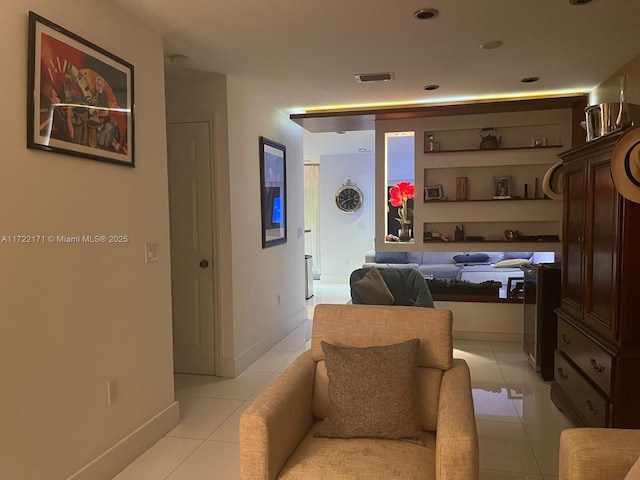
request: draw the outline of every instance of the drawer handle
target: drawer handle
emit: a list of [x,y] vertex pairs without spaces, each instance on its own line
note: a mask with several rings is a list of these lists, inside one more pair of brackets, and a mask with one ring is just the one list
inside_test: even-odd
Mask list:
[[568,345],[571,344],[571,340],[566,337],[565,334],[562,334],[561,336],[561,340],[564,344]]
[[562,368],[560,367],[558,367],[557,372],[558,370],[559,377],[564,380],[566,380],[568,379],[568,375],[565,375]]
[[596,415],[599,413],[599,409],[598,408],[594,408],[590,400],[587,400],[586,403],[587,409],[591,414]]
[[602,373],[605,371],[605,367],[602,365],[598,365],[598,364],[596,360],[597,359],[591,358],[591,365],[593,369],[596,373]]

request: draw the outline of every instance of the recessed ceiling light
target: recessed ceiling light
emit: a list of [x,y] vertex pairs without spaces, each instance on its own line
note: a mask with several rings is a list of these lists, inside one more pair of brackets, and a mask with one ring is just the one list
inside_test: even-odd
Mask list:
[[435,84],[429,84],[431,85],[426,85],[422,88],[425,90],[430,91],[435,90],[439,88],[440,88],[440,86]]
[[429,8],[425,8],[415,11],[413,15],[417,19],[423,20],[435,18],[439,13],[439,11],[435,9]]
[[487,50],[494,49],[498,48],[503,45],[503,42],[499,40],[493,40],[480,45],[480,48],[483,49]]
[[533,83],[538,81],[539,79],[539,77],[533,76],[529,77],[526,77],[522,79],[521,80],[522,83]]
[[386,72],[382,73],[355,74],[356,81],[360,83],[370,82],[385,81],[389,81],[395,79],[395,74],[392,72]]

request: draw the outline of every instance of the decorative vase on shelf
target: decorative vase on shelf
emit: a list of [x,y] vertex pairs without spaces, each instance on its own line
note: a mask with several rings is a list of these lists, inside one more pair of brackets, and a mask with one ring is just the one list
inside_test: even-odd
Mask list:
[[620,85],[620,103],[618,115],[616,121],[616,128],[625,128],[631,125],[632,122],[630,114],[628,105],[625,98],[628,75],[624,75],[619,77]]
[[410,241],[411,235],[411,227],[410,229],[411,224],[408,220],[407,222],[402,222],[401,224],[401,228],[399,232],[399,237],[401,242],[406,242]]

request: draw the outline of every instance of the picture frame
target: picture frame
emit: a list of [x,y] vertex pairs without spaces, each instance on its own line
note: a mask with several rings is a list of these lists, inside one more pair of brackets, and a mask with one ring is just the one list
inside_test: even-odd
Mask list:
[[286,186],[286,147],[279,143],[261,136],[259,140],[260,175],[261,218],[262,230],[262,248],[266,248],[287,243],[287,209]]
[[134,130],[134,65],[33,12],[29,12],[28,92],[27,105],[27,148],[47,151],[135,167]]
[[512,188],[513,187],[512,183],[511,176],[493,176],[493,199],[507,199],[511,198]]
[[439,185],[427,186],[424,187],[424,202],[430,201],[434,201],[443,200],[444,196],[443,195],[443,189],[441,184],[437,184]]

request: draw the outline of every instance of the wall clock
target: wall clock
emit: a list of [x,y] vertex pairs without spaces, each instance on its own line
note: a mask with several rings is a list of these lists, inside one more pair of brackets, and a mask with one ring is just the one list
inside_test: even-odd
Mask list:
[[347,178],[344,182],[338,189],[335,196],[336,206],[342,211],[348,213],[353,213],[359,210],[363,203],[363,193],[352,180],[351,178]]

